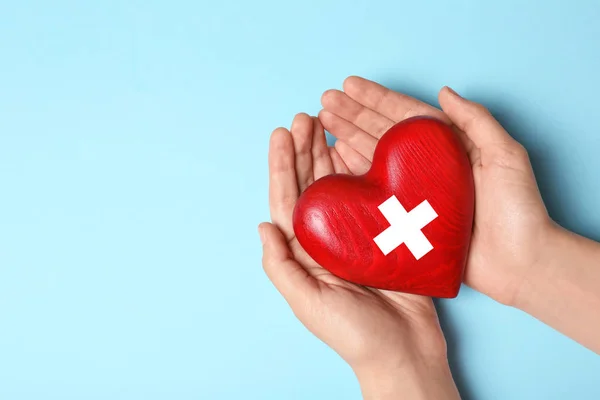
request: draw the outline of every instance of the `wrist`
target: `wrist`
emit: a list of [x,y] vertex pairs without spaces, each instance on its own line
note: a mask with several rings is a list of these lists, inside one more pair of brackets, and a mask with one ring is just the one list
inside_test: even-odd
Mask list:
[[392,366],[366,366],[353,369],[357,377],[365,400],[388,400],[403,398],[418,400],[426,400],[430,399],[441,400],[452,400],[461,399],[454,382],[447,360],[426,361],[421,358],[408,364]]
[[600,271],[597,267],[600,259],[600,243],[583,237],[558,226],[557,225],[547,245],[546,254],[538,268],[523,283],[514,303],[515,307],[531,315],[592,350],[600,354],[600,343],[597,333],[600,329],[600,315],[597,311],[600,307]]
[[531,294],[531,284],[537,281],[547,273],[549,267],[557,257],[555,253],[556,249],[556,243],[561,243],[561,238],[565,233],[564,229],[548,218],[548,220],[540,224],[536,230],[532,238],[533,240],[527,244],[530,255],[521,259],[515,264],[511,264],[505,269],[504,275],[498,276],[496,282],[502,282],[502,284],[495,283],[495,287],[503,288],[499,291],[493,289],[490,293],[484,293],[502,304],[512,307],[518,308],[523,299]]
[[545,283],[552,279],[556,265],[562,265],[569,260],[565,260],[567,249],[575,244],[571,233],[552,221],[544,233],[539,252],[540,255],[535,263],[525,270],[522,280],[509,305],[516,308],[521,309],[526,308],[526,305],[531,302],[538,292],[538,287],[541,283]]

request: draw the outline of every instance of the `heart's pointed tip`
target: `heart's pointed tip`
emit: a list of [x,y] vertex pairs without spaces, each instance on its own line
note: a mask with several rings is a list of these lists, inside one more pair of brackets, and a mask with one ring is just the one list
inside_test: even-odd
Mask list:
[[434,296],[430,296],[432,297],[440,299],[452,299],[457,298],[459,293],[457,291],[456,293],[443,295]]
[[457,290],[455,291],[446,293],[438,295],[439,296],[431,296],[434,297],[442,299],[452,299],[457,298],[459,294],[459,290]]

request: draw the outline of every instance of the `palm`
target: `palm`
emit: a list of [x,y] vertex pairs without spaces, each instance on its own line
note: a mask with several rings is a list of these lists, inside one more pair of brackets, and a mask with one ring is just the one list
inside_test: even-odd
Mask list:
[[[409,353],[412,346],[403,339],[409,327],[416,325],[423,327],[422,337],[429,349],[440,350],[444,346],[433,304],[430,298],[372,289],[350,283],[331,274],[316,263],[303,249],[294,235],[292,224],[292,214],[295,201],[301,192],[316,179],[334,173],[351,173],[335,148],[327,147],[323,128],[319,121],[304,114],[300,114],[295,117],[290,133],[281,127],[272,134],[269,156],[270,176],[270,204],[272,220],[284,236],[288,253],[283,256],[279,264],[284,264],[288,275],[293,277],[293,283],[289,284],[289,276],[284,283],[280,270],[266,270],[270,277],[289,302],[299,318],[310,330],[327,343],[351,363],[355,357],[372,357],[374,350],[370,347],[357,354],[356,349],[361,347],[363,338],[370,337],[383,348],[386,342],[394,341],[393,345]],[[346,338],[340,342],[339,337]]]
[[538,256],[533,249],[539,248],[532,243],[541,238],[540,232],[550,220],[539,193],[532,170],[526,159],[526,153],[521,149],[522,154],[512,155],[483,165],[479,164],[475,165],[473,171],[476,184],[476,199],[478,205],[474,223],[467,279],[474,286],[491,297],[510,304],[515,295],[527,268],[535,264]]
[[[475,183],[476,209],[473,233],[465,279],[468,284],[495,298],[510,297],[519,283],[518,278],[523,274],[517,270],[524,265],[531,265],[537,255],[523,250],[529,247],[524,245],[540,235],[533,231],[539,229],[539,221],[549,221],[539,195],[526,153],[522,147],[514,144],[491,143],[490,150],[477,147],[463,132],[455,128],[456,133],[460,136],[465,146],[472,164]],[[451,124],[448,116],[440,110],[410,97],[390,90],[373,82],[357,77],[351,77],[344,82],[344,91],[329,90],[322,97],[323,109],[318,117],[326,129],[339,139],[334,147],[353,174],[361,174],[369,169],[378,139],[394,124],[412,116],[431,116]],[[504,271],[512,264],[515,271]]]

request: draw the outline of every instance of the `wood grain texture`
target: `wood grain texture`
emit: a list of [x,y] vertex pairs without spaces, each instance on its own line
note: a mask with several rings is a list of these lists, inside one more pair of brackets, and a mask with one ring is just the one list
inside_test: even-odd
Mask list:
[[[471,165],[460,140],[446,124],[428,117],[415,117],[396,124],[379,140],[370,171],[361,176],[335,174],[317,180],[301,195],[295,207],[293,217],[294,230],[300,244],[315,261],[335,275],[354,283],[371,287],[437,297],[456,297],[460,288],[470,241],[474,208],[474,190]],[[432,250],[417,261],[404,243],[385,256],[373,239],[391,225],[377,207],[393,194],[409,212],[426,199],[439,215],[421,230],[433,246]]]

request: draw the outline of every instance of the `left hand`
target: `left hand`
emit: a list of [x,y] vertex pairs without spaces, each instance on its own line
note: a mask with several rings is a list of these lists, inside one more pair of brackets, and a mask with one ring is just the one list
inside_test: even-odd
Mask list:
[[385,398],[385,391],[394,396],[400,390],[410,398],[458,398],[449,369],[446,354],[446,343],[431,299],[427,297],[367,288],[340,279],[321,267],[304,251],[295,237],[292,225],[292,213],[299,194],[318,178],[334,173],[351,173],[336,149],[327,146],[323,127],[318,119],[299,113],[294,119],[291,129],[279,128],[274,131],[270,140],[269,160],[270,182],[269,197],[272,223],[263,223],[258,227],[263,245],[263,266],[269,278],[285,298],[300,321],[313,333],[336,351],[356,372],[366,397]]
[[344,81],[344,91],[330,90],[325,92],[322,98],[323,109],[318,116],[326,129],[339,139],[336,145],[340,155],[353,173],[361,174],[369,170],[377,141],[391,126],[410,117],[422,115],[436,118],[452,126],[458,137],[462,140],[471,162],[475,189],[475,211],[471,243],[464,278],[468,285],[504,304],[516,305],[523,294],[527,294],[523,284],[533,279],[545,268],[548,251],[556,230],[547,212],[540,195],[526,150],[510,136],[483,106],[463,98],[448,88],[443,88],[439,95],[441,110],[363,78],[350,77]]

